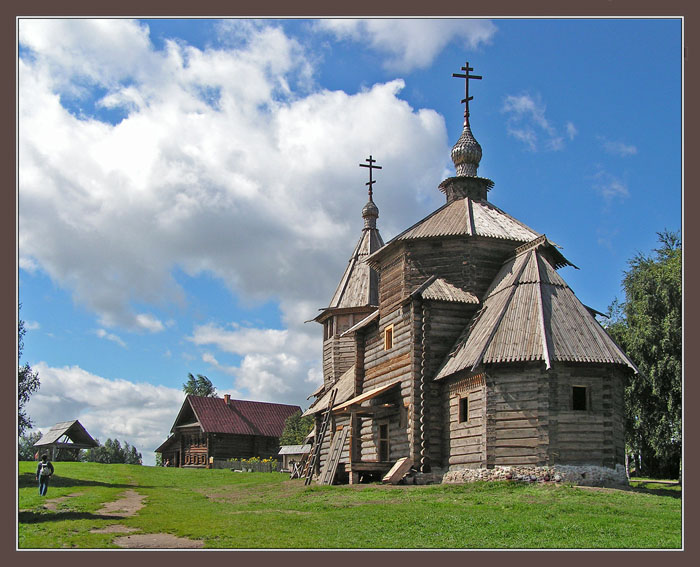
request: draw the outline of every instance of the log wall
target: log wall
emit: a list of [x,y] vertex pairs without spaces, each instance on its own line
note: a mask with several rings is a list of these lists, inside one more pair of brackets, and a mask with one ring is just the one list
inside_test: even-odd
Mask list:
[[[550,460],[558,464],[590,464],[609,467],[624,463],[624,376],[622,371],[608,365],[568,365],[558,364],[553,366],[550,394],[550,444],[549,448]],[[585,411],[572,409],[572,386],[586,386],[588,395],[588,407]]]
[[508,259],[522,242],[486,238],[482,237],[462,237],[444,237],[406,241],[406,260],[403,267],[405,283],[403,292],[407,295],[423,284],[428,277],[435,275],[445,280],[456,287],[472,293],[481,299],[506,259]]
[[542,364],[529,364],[501,366],[486,371],[486,436],[487,466],[522,465],[543,465],[547,463],[549,412],[549,377],[542,369]]
[[[442,398],[447,419],[444,430],[445,462],[452,470],[463,468],[477,468],[486,466],[486,391],[484,374],[454,379],[444,386]],[[460,400],[465,397],[469,397],[469,417],[467,421],[460,423]]]
[[[385,419],[389,425],[390,449],[390,459],[397,459],[404,456],[409,456],[409,420],[407,416],[408,409],[405,402],[410,400],[412,391],[411,373],[412,369],[411,360],[412,351],[411,314],[409,306],[397,305],[394,310],[380,317],[377,326],[373,325],[364,336],[364,373],[362,387],[362,393],[401,378],[401,383],[397,390],[388,392],[374,400],[373,404],[392,403],[394,407],[383,414],[378,414],[372,418],[360,417],[357,429],[359,434],[358,455],[361,460],[377,460],[378,422]],[[384,331],[388,325],[393,325],[393,346],[385,351]]]
[[209,445],[209,456],[222,459],[235,458],[247,458],[256,457],[265,458],[276,457],[279,450],[279,438],[273,437],[246,435],[232,435],[218,433],[210,436]]
[[335,335],[323,342],[323,366],[324,382],[327,386],[333,383],[355,363],[356,350],[355,340],[353,336],[349,335],[342,337]]

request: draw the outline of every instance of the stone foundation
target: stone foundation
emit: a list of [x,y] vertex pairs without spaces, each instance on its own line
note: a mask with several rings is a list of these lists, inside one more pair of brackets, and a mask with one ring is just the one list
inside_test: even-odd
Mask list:
[[512,480],[524,482],[563,482],[587,486],[618,485],[628,485],[625,467],[619,464],[614,468],[591,465],[563,465],[541,466],[499,466],[491,469],[481,468],[474,468],[448,471],[442,478],[442,483],[463,483],[477,481],[495,481]]

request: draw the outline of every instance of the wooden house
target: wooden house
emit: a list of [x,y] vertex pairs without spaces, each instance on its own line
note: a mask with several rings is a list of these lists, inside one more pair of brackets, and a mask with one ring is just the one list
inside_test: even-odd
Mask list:
[[[362,478],[381,478],[399,459],[407,457],[419,475],[436,480],[470,480],[476,478],[500,478],[513,471],[539,477],[554,473],[576,482],[624,482],[623,392],[625,376],[638,370],[604,331],[589,308],[583,306],[556,270],[572,265],[549,239],[506,213],[487,199],[494,182],[476,175],[482,152],[471,131],[467,106],[462,134],[450,153],[457,173],[438,185],[447,203],[384,244],[376,226],[379,211],[372,199],[370,170],[370,200],[362,211],[364,230],[330,304],[315,320],[324,325],[323,354],[324,381],[306,415],[315,415],[319,453],[317,473],[332,464],[340,481],[358,482]],[[320,426],[327,411],[330,422],[325,433]]]
[[154,451],[161,454],[163,463],[169,461],[170,466],[208,468],[214,459],[246,458],[256,457],[265,458],[276,457],[279,450],[279,439],[282,434],[286,419],[301,410],[300,406],[242,400],[234,400],[227,394],[222,398],[187,395],[171,429],[171,436]]

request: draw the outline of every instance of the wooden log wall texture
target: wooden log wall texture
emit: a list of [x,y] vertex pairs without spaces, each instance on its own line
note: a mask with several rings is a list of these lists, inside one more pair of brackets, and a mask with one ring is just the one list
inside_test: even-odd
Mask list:
[[[444,431],[445,466],[449,465],[450,469],[471,468],[478,468],[486,465],[486,391],[484,378],[483,374],[475,377],[457,378],[444,385],[442,398],[447,420]],[[460,423],[460,399],[469,396],[469,417],[468,421]]]
[[[402,379],[398,391],[387,392],[386,397],[395,407],[385,417],[389,422],[390,454],[391,459],[409,456],[409,420],[406,416],[401,420],[402,411],[406,411],[403,401],[411,398],[411,362],[412,342],[410,309],[406,306],[397,306],[393,311],[380,318],[377,325],[373,325],[364,336],[364,374],[362,386],[363,393],[397,379]],[[378,431],[377,423],[382,417],[378,415],[373,419],[365,417],[359,419],[358,427],[360,440],[358,444],[360,459],[365,460],[375,460],[379,457],[377,453]],[[393,324],[393,345],[391,349],[384,350],[384,329]],[[373,402],[384,402],[385,394]]]
[[540,364],[519,364],[486,369],[486,453],[487,465],[505,466],[510,465],[547,465],[547,450],[549,443],[549,414],[548,379],[552,379],[542,369]]
[[[429,319],[429,323],[422,325],[426,343],[424,380],[426,380],[424,417],[427,429],[427,455],[431,463],[438,467],[446,466],[449,454],[444,435],[445,425],[445,410],[444,401],[441,396],[442,390],[442,385],[433,381],[435,375],[457,340],[470,321],[479,306],[439,301],[424,301],[422,312],[426,314]],[[416,348],[422,348],[423,341],[416,343]]]
[[346,371],[355,363],[356,349],[355,338],[351,335],[342,337],[335,335],[324,341],[323,348],[323,363],[324,383],[328,385],[333,383]]
[[361,443],[359,449],[360,456],[362,461],[377,461],[379,457],[379,426],[385,422],[389,427],[389,460],[393,462],[401,458],[409,455],[409,440],[401,416],[401,408],[396,408],[371,417],[359,417],[359,427]]
[[405,276],[404,274],[406,261],[403,255],[403,246],[399,245],[395,251],[382,262],[379,280],[379,295],[380,317],[384,317],[396,308],[397,304],[403,300],[405,296]]
[[236,435],[216,434],[210,438],[209,455],[218,458],[225,459],[238,457],[243,458],[258,457],[263,458],[276,457],[279,450],[279,439],[275,437]]
[[426,278],[435,275],[445,280],[456,287],[472,293],[481,299],[506,259],[510,257],[520,242],[480,237],[470,237],[458,236],[406,241],[406,260],[404,268],[405,283],[403,293],[409,294],[425,282]]
[[[558,364],[553,365],[550,398],[550,459],[557,464],[590,464],[602,466],[613,467],[617,464],[624,464],[624,378],[623,371],[609,365]],[[586,386],[588,395],[588,410],[572,410],[572,386]]]

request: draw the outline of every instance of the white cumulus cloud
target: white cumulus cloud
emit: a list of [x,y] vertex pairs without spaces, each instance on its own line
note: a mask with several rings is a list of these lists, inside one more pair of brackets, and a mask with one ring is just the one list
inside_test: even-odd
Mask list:
[[41,386],[26,405],[35,427],[44,432],[56,423],[78,419],[91,435],[103,443],[109,438],[127,442],[143,454],[144,464],[153,464],[155,458],[153,452],[167,437],[185,396],[181,390],[144,383],[137,383],[121,379],[107,379],[91,373],[77,366],[53,367],[41,362],[32,366],[39,373]]
[[[20,262],[24,268],[44,271],[78,303],[97,314],[100,328],[159,333],[167,325],[147,308],[183,304],[188,300],[172,274],[176,268],[193,277],[205,273],[215,276],[245,301],[279,300],[285,325],[298,325],[327,303],[362,228],[360,212],[365,200],[364,172],[357,165],[372,151],[384,168],[375,188],[375,200],[380,208],[379,226],[385,237],[418,219],[428,197],[438,204],[441,195],[433,189],[442,178],[449,158],[444,120],[433,110],[411,108],[400,96],[403,80],[377,84],[351,96],[341,91],[305,90],[294,79],[312,75],[312,58],[279,28],[265,24],[234,26],[238,34],[228,47],[199,49],[180,41],[166,41],[165,50],[157,50],[150,41],[147,25],[121,20],[22,20],[19,40],[28,50],[19,63]],[[103,107],[119,108],[125,115],[116,125],[100,118]]]
[[326,19],[318,21],[316,28],[333,33],[337,38],[350,40],[366,45],[387,56],[384,64],[387,69],[405,72],[429,66],[444,48],[451,42],[458,42],[466,48],[475,49],[484,44],[488,44],[498,29],[490,20],[482,19]]
[[202,354],[202,360],[234,377],[233,391],[248,391],[250,398],[255,400],[303,404],[303,398],[299,395],[321,383],[322,377],[320,366],[320,337],[313,336],[298,330],[293,332],[288,329],[279,330],[238,327],[225,328],[214,324],[204,324],[196,327],[189,340],[199,346],[214,346],[222,352],[243,357],[238,365],[223,365],[214,355],[207,351]]

